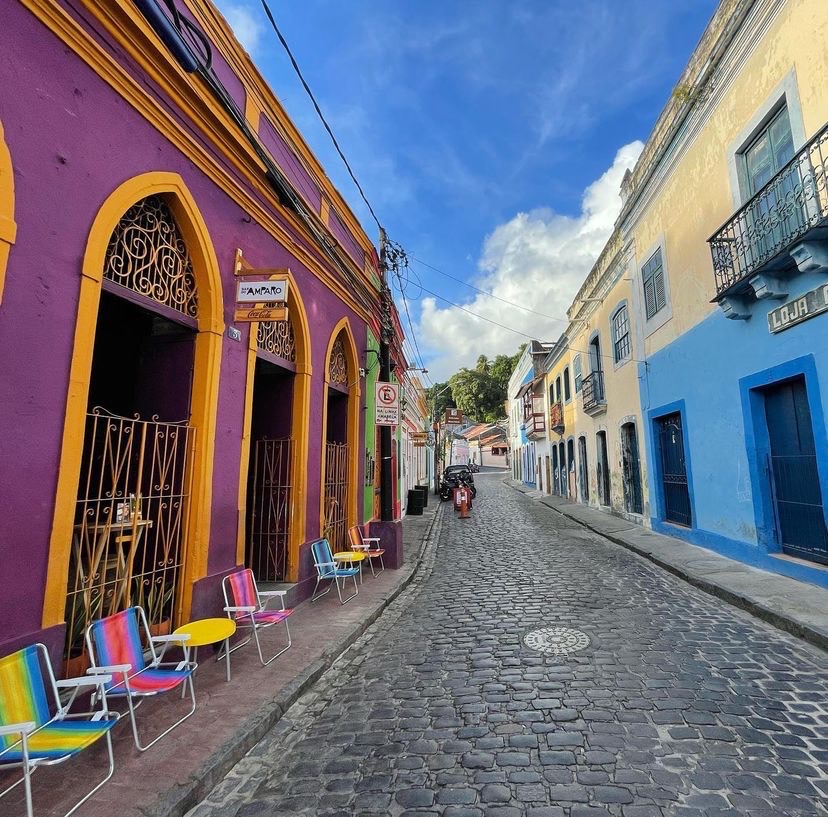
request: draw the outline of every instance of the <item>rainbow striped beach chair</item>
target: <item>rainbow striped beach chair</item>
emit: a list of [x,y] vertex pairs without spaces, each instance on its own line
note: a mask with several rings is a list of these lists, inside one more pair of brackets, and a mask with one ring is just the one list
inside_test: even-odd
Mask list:
[[[294,611],[285,608],[285,590],[259,591],[252,570],[242,569],[225,576],[222,583],[227,615],[234,621],[239,629],[246,628],[251,630],[256,643],[261,663],[266,666],[292,646],[292,642],[287,619]],[[266,661],[263,656],[258,631],[275,625],[284,622],[288,643]],[[268,610],[267,604],[271,598],[278,598],[282,607],[278,610]],[[230,649],[231,653],[249,642],[250,636]],[[224,656],[220,651],[217,660]]]
[[[107,696],[126,698],[135,744],[139,751],[144,752],[194,713],[196,704],[192,675],[198,664],[187,661],[161,663],[161,656],[155,650],[155,644],[180,644],[190,636],[184,635],[151,636],[143,608],[133,607],[92,623],[85,634],[92,667],[88,673],[107,673],[111,678],[101,689]],[[134,712],[143,699],[170,691],[187,684],[193,705],[187,713],[144,746],[140,741]],[[148,662],[145,657],[144,642],[147,646]],[[144,635],[143,642],[140,634],[141,630]]]
[[[105,675],[56,681],[46,647],[39,642],[0,659],[0,769],[21,767],[23,776],[1,792],[0,798],[23,782],[28,817],[33,817],[31,774],[40,766],[58,764],[81,752],[101,738],[106,738],[109,758],[108,774],[65,814],[71,814],[110,779],[114,770],[114,758],[110,732],[119,719],[118,713],[108,712],[104,688],[112,676]],[[101,710],[79,713],[68,713],[79,690],[87,686],[100,687]],[[59,693],[61,689],[72,690],[68,700],[62,704]]]

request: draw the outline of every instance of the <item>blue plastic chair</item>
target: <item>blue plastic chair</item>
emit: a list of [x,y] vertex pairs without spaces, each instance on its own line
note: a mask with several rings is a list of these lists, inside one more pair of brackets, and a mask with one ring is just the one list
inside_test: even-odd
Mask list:
[[[317,572],[317,580],[311,602],[326,594],[330,591],[330,586],[322,593],[317,593],[320,583],[324,580],[332,580],[336,586],[339,599],[341,604],[347,603],[358,594],[358,586],[355,578],[360,572],[358,567],[341,567],[334,561],[330,546],[325,538],[314,541],[311,545],[315,567]],[[352,577],[354,584],[354,593],[343,599],[342,593],[347,577]],[[342,589],[338,582],[342,578]]]

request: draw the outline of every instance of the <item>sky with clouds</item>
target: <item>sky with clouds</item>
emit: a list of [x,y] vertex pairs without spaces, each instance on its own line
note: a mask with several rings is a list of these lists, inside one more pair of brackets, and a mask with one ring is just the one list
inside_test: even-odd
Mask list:
[[[632,165],[715,8],[716,0],[487,0],[479,3],[438,0],[304,0],[300,3],[269,0],[272,11],[387,234],[413,256],[410,279],[403,291],[413,320],[413,334],[406,321],[402,294],[395,292],[407,335],[414,335],[431,380],[440,381],[481,355],[512,354],[526,337],[482,320],[486,318],[542,340],[554,340],[565,325],[559,321],[609,235],[620,206],[618,191],[624,171]],[[216,0],[219,7],[374,241],[378,232],[273,33],[258,0]],[[493,299],[437,272],[434,268],[497,296]],[[421,365],[413,343],[408,342],[411,366]]]

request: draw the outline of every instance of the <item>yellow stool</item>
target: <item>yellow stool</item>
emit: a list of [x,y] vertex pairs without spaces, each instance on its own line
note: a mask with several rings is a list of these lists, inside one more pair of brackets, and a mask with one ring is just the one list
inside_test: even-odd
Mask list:
[[352,566],[357,565],[359,569],[360,580],[360,584],[363,584],[362,567],[362,562],[366,559],[366,554],[363,552],[350,550],[352,551],[342,551],[333,553],[333,558],[336,563],[339,564],[347,562]]
[[230,651],[229,638],[236,633],[236,623],[228,618],[206,618],[208,619],[197,620],[181,626],[174,631],[172,635],[190,635],[189,640],[180,642],[186,653],[192,647],[195,651],[193,660],[196,661],[197,647],[211,644],[215,644],[221,641],[225,641],[226,665],[226,681],[230,682]]

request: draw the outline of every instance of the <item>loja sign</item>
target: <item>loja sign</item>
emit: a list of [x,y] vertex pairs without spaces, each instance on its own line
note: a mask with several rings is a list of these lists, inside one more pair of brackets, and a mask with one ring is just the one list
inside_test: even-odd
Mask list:
[[823,284],[815,289],[807,292],[795,299],[769,312],[767,318],[770,333],[778,333],[828,310],[828,284]]

